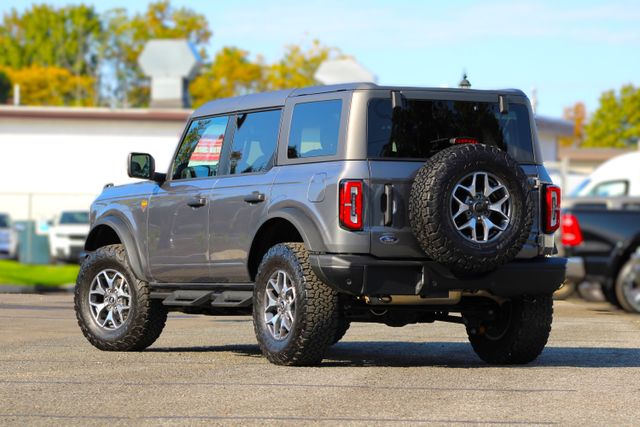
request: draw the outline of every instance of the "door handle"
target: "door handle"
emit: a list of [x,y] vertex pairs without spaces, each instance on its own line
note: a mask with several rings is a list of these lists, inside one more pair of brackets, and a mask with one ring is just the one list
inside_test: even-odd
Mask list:
[[392,223],[393,215],[393,188],[391,184],[386,184],[384,188],[384,225],[389,227]]
[[187,205],[193,208],[197,208],[205,206],[207,203],[207,198],[202,196],[197,196],[191,199],[190,199]]
[[266,198],[264,194],[259,192],[259,191],[255,191],[250,194],[244,197],[244,201],[250,204],[254,204],[264,202]]

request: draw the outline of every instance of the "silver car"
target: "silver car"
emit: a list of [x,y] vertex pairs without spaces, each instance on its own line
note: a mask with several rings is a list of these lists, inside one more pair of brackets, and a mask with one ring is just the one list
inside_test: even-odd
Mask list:
[[9,215],[5,213],[0,213],[0,256],[8,257],[13,259],[17,257],[18,240],[16,231],[13,227],[13,224]]

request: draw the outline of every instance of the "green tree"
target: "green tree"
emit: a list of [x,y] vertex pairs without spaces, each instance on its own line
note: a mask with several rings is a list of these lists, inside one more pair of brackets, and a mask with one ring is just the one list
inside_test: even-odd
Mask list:
[[622,87],[618,94],[613,90],[606,91],[601,95],[598,108],[591,118],[585,129],[586,137],[583,146],[588,147],[626,148],[638,144],[640,137],[640,89],[630,84]]
[[12,88],[12,83],[9,76],[6,72],[0,70],[0,104],[6,104],[10,96]]
[[149,99],[149,91],[148,82],[138,66],[138,58],[148,40],[161,38],[185,38],[195,45],[202,57],[206,59],[206,46],[212,34],[207,21],[205,17],[188,8],[173,8],[168,0],[149,3],[147,10],[143,13],[130,17],[124,9],[114,9],[107,12],[104,17],[105,33],[102,44],[102,54],[109,65],[114,75],[112,81],[115,86],[111,89],[119,103],[123,105],[140,106],[148,105]]
[[[34,66],[62,68],[67,70],[76,77],[89,76],[97,82],[98,68],[98,40],[102,32],[101,20],[93,7],[81,5],[58,8],[44,4],[33,6],[21,14],[15,9],[4,15],[0,28],[0,65],[18,69]],[[74,79],[77,85],[75,92],[77,98],[83,97],[85,90],[79,79]]]

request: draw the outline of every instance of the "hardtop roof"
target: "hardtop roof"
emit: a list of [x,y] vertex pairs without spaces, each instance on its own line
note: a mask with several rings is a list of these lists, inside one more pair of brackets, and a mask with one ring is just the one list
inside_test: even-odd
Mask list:
[[270,92],[250,94],[210,101],[194,111],[191,117],[201,117],[246,110],[260,109],[283,106],[288,98],[293,97],[325,93],[364,90],[427,91],[446,93],[485,93],[508,94],[522,96],[527,96],[519,89],[486,90],[454,88],[415,87],[405,86],[379,86],[373,83],[348,83],[335,85],[315,86],[303,88],[282,90]]

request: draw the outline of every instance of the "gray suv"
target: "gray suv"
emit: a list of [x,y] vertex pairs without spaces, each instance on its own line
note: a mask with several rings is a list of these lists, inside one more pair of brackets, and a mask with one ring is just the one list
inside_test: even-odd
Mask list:
[[535,359],[547,343],[552,321],[552,294],[564,281],[566,260],[554,257],[553,235],[559,224],[560,194],[543,167],[532,112],[527,97],[519,90],[436,89],[352,84],[280,91],[212,101],[192,113],[167,173],[156,172],[153,157],[142,152],[129,155],[128,175],[145,180],[134,185],[107,186],[91,207],[91,230],[85,248],[88,254],[82,265],[75,291],[75,307],[81,331],[94,346],[105,351],[142,350],[158,339],[170,311],[216,315],[252,315],[257,340],[264,355],[273,363],[287,365],[318,365],[329,347],[341,339],[352,322],[376,322],[393,326],[440,321],[464,324],[474,351],[489,364],[523,364]]

